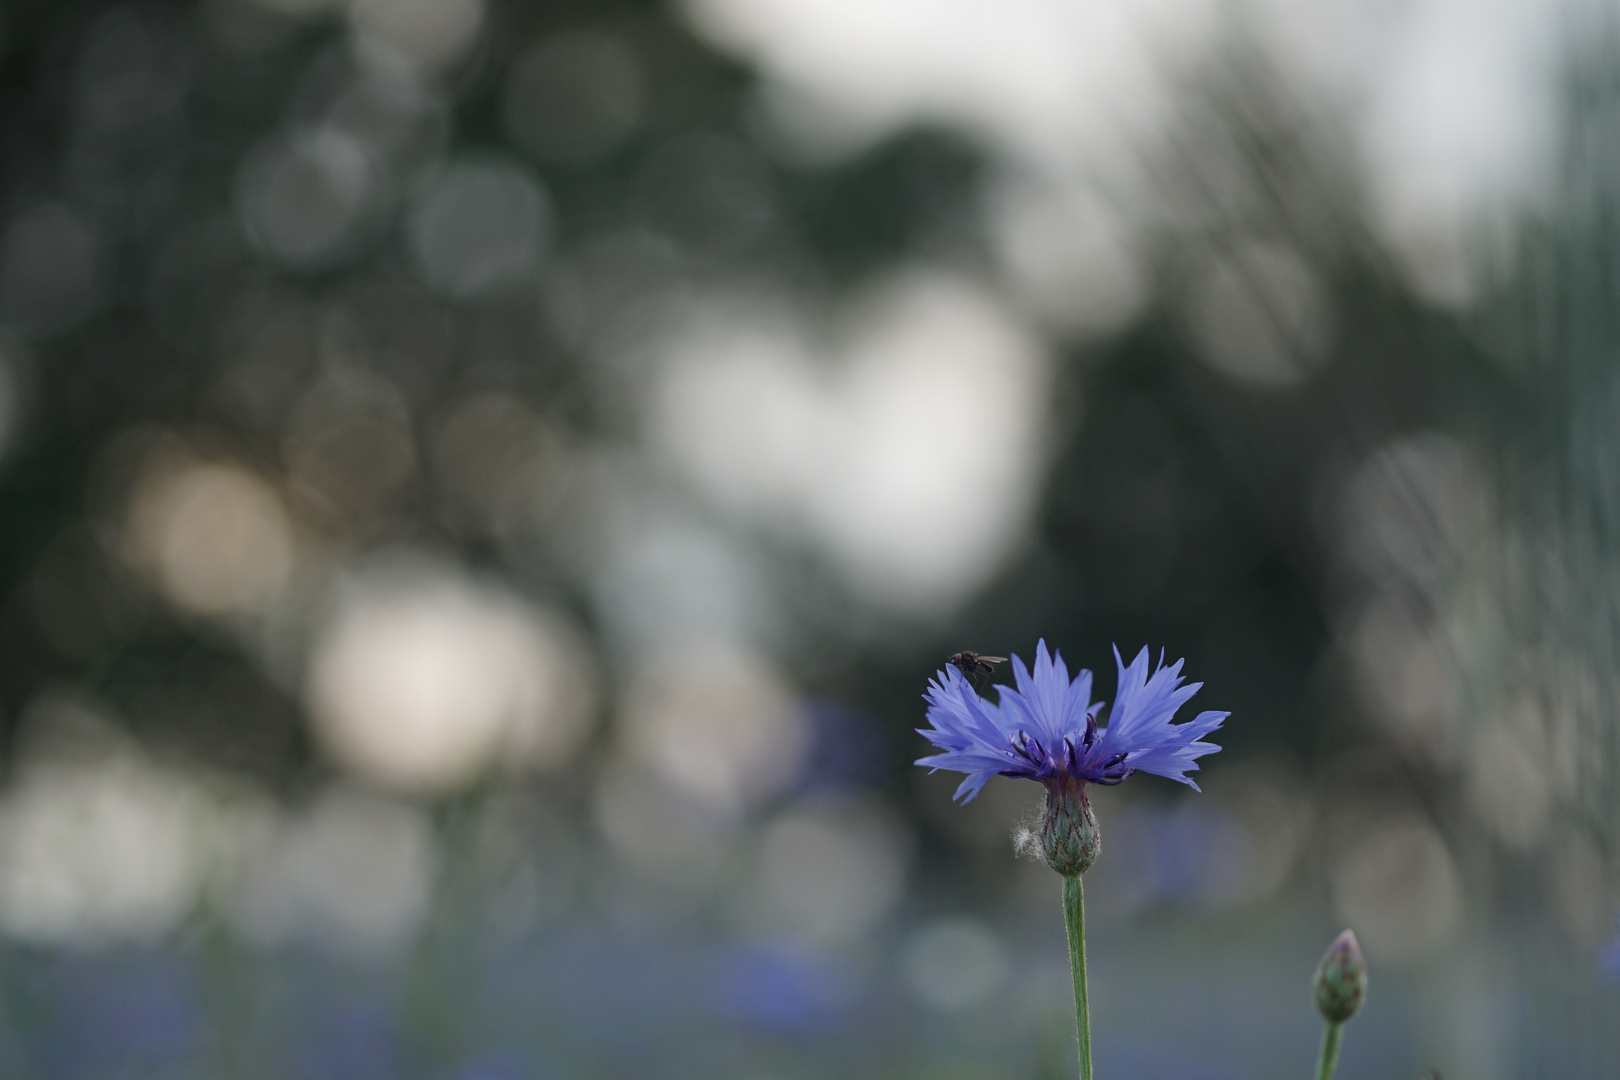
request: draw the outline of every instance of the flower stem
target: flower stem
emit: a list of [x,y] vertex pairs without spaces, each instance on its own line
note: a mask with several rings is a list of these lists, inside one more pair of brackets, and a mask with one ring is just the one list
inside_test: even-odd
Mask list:
[[1074,987],[1080,1080],[1092,1080],[1091,1044],[1084,930],[1084,906],[1081,874],[1064,875],[1064,910]]
[[1330,1022],[1326,1024],[1320,1051],[1316,1080],[1332,1080],[1336,1068],[1343,1023]]

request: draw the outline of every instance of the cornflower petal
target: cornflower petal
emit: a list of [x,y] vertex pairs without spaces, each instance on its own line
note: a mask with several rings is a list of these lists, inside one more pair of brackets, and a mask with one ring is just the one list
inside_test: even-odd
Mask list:
[[1032,666],[1016,656],[1011,657],[1014,686],[998,686],[998,704],[980,697],[969,680],[950,667],[929,682],[927,717],[931,726],[917,730],[943,752],[919,760],[917,764],[967,773],[955,796],[964,803],[974,798],[993,774],[1038,779],[1050,787],[1070,782],[1116,784],[1136,771],[1150,772],[1197,787],[1187,774],[1198,770],[1196,759],[1220,749],[1202,738],[1217,729],[1230,713],[1207,711],[1184,723],[1174,723],[1175,713],[1202,687],[1201,683],[1186,684],[1181,674],[1183,662],[1153,665],[1146,647],[1127,666],[1114,648],[1120,686],[1106,728],[1098,729],[1095,718],[1104,703],[1091,701],[1092,672],[1082,669],[1071,679],[1060,654],[1039,641]]

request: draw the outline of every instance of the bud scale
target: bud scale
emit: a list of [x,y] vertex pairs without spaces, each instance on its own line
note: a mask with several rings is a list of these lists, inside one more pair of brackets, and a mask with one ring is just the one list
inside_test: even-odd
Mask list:
[[1367,990],[1367,973],[1358,940],[1353,930],[1345,929],[1335,940],[1322,958],[1314,978],[1315,999],[1318,1009],[1329,1023],[1340,1024],[1351,1018],[1362,1005]]
[[1040,823],[1041,850],[1045,861],[1050,868],[1065,876],[1077,876],[1089,870],[1100,853],[1100,832],[1086,792],[1086,782],[1065,776],[1047,784],[1047,792]]

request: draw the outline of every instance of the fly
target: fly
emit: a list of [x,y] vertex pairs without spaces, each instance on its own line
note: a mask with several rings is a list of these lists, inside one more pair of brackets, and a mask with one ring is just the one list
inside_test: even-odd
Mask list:
[[952,655],[947,662],[955,667],[966,677],[975,678],[980,675],[988,675],[993,673],[994,665],[1006,662],[1007,657],[986,655],[970,651],[962,651]]

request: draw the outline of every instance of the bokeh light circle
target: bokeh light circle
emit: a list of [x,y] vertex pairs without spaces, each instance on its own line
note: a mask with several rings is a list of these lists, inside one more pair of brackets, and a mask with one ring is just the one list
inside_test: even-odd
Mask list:
[[537,269],[550,237],[552,213],[549,200],[535,179],[518,166],[501,162],[460,162],[445,169],[419,193],[411,206],[406,228],[412,252],[424,280],[452,297],[469,298],[521,281]]

